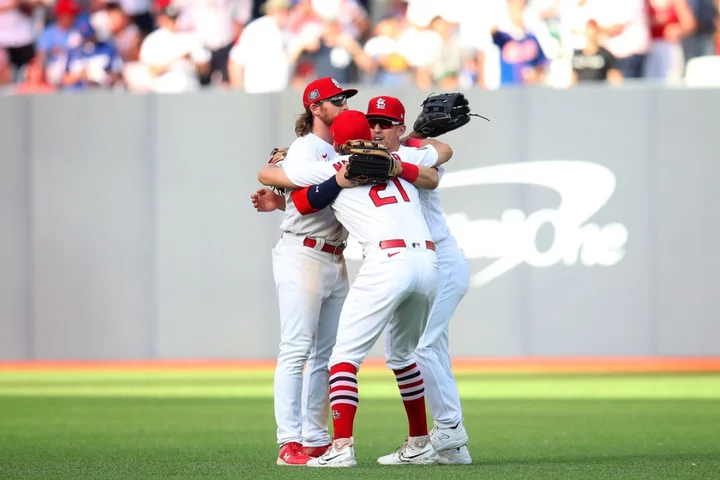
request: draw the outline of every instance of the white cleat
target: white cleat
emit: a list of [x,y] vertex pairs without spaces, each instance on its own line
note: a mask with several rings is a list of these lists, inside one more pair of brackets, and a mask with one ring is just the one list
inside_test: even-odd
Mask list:
[[443,465],[468,465],[473,463],[466,445],[457,449],[447,450],[448,451],[439,452],[438,464]]
[[467,445],[469,438],[466,430],[462,422],[455,428],[438,428],[437,426],[430,432],[430,436],[433,447],[438,453],[441,452],[456,449]]
[[378,463],[384,465],[401,465],[418,464],[425,465],[438,463],[438,455],[431,444],[429,435],[418,437],[407,437],[405,443],[394,453],[378,458]]
[[353,438],[338,439],[333,441],[331,447],[320,457],[310,459],[306,465],[309,467],[353,467],[357,465],[354,450],[354,442]]

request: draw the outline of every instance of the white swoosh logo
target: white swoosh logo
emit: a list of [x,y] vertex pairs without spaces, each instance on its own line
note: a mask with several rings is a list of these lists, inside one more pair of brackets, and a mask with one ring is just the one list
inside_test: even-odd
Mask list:
[[[438,189],[500,184],[524,184],[542,186],[555,190],[561,197],[557,212],[569,226],[579,227],[602,208],[615,190],[616,182],[614,174],[604,166],[582,161],[541,161],[498,165],[445,173]],[[471,284],[475,287],[482,286],[519,265],[524,260],[516,256],[507,256],[499,259],[472,277]]]

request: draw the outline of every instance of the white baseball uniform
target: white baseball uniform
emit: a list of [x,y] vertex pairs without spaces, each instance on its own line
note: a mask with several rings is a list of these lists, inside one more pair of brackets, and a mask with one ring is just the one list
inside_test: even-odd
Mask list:
[[[422,213],[418,191],[412,184],[398,178],[384,185],[344,188],[330,206],[338,220],[362,246],[364,262],[348,294],[341,312],[336,343],[330,359],[330,366],[340,363],[351,363],[358,368],[386,327],[389,338],[386,344],[386,363],[391,370],[399,370],[415,363],[414,352],[424,331],[428,315],[437,290],[438,264],[430,234]],[[298,186],[308,186],[322,183],[335,174],[348,156],[336,158],[334,165],[317,163],[301,168],[285,163],[283,167],[288,178]]]
[[[420,189],[419,194],[423,214],[435,245],[440,271],[436,298],[432,306],[426,328],[415,352],[415,357],[424,379],[427,404],[436,425],[441,428],[455,427],[462,419],[462,410],[457,385],[452,371],[449,350],[449,322],[457,307],[469,288],[469,268],[468,261],[451,232],[443,215],[439,191]],[[396,153],[402,161],[425,166],[434,166],[437,161],[437,153],[433,156],[434,148],[430,147],[430,152],[425,152],[423,148],[419,149],[401,146]],[[441,180],[445,169],[441,166],[437,169]]]
[[[274,381],[274,400],[278,443],[299,442],[306,446],[321,446],[329,444],[331,440],[327,426],[329,411],[328,388],[328,361],[335,341],[340,313],[349,287],[346,266],[342,251],[347,233],[329,208],[311,215],[299,215],[288,192],[286,196],[285,217],[280,227],[283,233],[272,252],[273,271],[279,303],[281,325],[280,334],[281,338]],[[290,147],[283,162],[284,167],[303,169],[304,165],[331,161],[338,156],[332,146],[311,133],[295,140]],[[335,171],[329,162],[327,167]]]

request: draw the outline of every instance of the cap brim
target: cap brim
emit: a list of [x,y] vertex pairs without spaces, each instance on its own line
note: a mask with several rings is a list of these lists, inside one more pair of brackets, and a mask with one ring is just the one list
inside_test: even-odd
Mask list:
[[325,101],[338,96],[345,96],[346,98],[350,98],[354,96],[359,92],[355,89],[346,89],[338,93],[334,93],[331,95],[326,97],[318,98],[309,103],[309,105],[317,104],[323,101]]
[[358,90],[354,89],[347,89],[345,90],[344,90],[339,94],[347,96],[346,97],[346,98],[350,98],[354,96],[358,93]]
[[405,123],[400,120],[394,117],[386,116],[378,114],[373,114],[369,115],[365,115],[368,120],[375,119],[387,120],[395,123],[398,125],[402,125]]

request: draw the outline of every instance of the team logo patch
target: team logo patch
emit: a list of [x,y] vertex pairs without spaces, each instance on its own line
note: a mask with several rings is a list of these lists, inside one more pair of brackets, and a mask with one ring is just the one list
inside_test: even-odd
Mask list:
[[336,79],[332,78],[331,80],[335,86],[336,88],[341,89],[341,87],[339,83]]
[[313,101],[319,97],[319,91],[320,90],[316,89],[314,90],[308,94],[308,97],[309,101]]
[[386,103],[384,99],[382,98],[378,98],[378,99],[376,102],[376,108],[379,109],[385,109],[386,107]]

